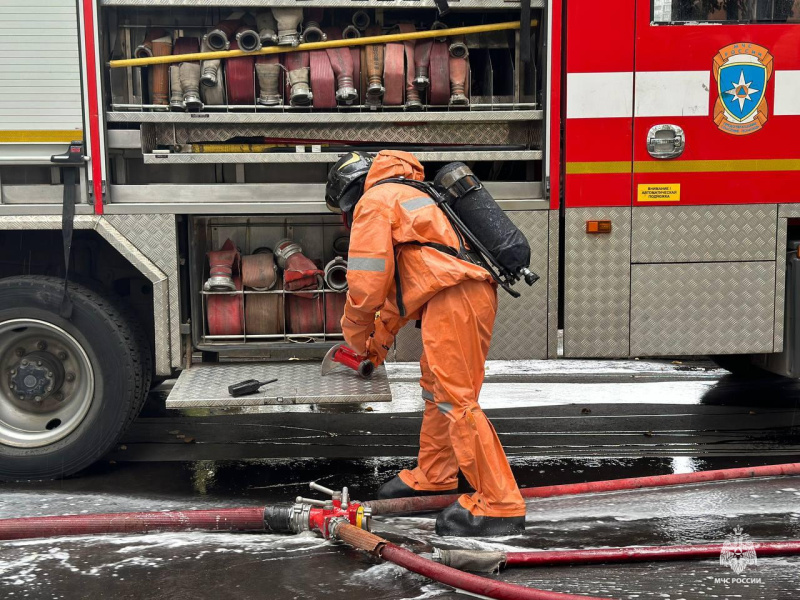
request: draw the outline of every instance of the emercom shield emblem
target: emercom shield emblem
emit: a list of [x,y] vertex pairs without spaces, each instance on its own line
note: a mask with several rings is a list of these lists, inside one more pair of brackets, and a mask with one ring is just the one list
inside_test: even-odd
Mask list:
[[765,94],[766,88],[773,71],[773,57],[766,48],[750,43],[736,43],[722,48],[714,58],[713,65],[713,74],[717,84],[718,97],[714,109],[714,121],[721,130],[733,135],[745,135],[756,132],[767,122],[768,110]]

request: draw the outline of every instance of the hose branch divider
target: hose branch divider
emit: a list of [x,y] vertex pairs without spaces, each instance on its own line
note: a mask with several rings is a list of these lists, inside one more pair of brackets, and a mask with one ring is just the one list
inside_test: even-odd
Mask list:
[[[702,471],[687,473],[640,477],[527,488],[519,489],[524,498],[542,498],[593,493],[598,493],[714,482],[757,478],[800,475],[800,462],[784,464]],[[442,510],[457,500],[460,495],[454,494],[377,500],[364,503],[365,506],[371,508],[373,516],[405,514]]]
[[[255,56],[331,49],[336,48],[363,46],[444,37],[448,37],[520,29],[522,23],[518,21],[432,30],[335,40],[329,40],[324,42],[302,43],[296,46],[268,46],[254,52],[246,52],[242,50],[214,51],[185,54],[114,60],[108,61],[109,68],[138,67],[179,62],[227,59],[245,56]],[[531,20],[531,26],[538,26],[538,20]]]
[[343,521],[337,520],[331,526],[331,537],[423,576],[465,592],[499,600],[604,600],[594,597],[548,591],[511,584],[468,573],[433,561],[402,548],[374,534],[359,529]]

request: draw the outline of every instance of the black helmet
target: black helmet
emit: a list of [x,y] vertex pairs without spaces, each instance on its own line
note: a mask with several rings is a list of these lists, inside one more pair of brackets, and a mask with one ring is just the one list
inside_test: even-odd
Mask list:
[[370,154],[357,151],[351,151],[340,158],[329,172],[326,187],[326,204],[330,211],[338,213],[351,213],[363,192],[364,180],[372,164],[373,158]]

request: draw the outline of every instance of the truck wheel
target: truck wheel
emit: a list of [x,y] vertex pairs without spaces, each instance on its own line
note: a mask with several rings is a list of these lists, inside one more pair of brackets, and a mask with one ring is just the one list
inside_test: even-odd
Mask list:
[[749,355],[715,355],[710,357],[713,362],[718,366],[737,376],[750,378],[763,377],[775,377],[775,375],[763,369],[751,362]]
[[151,382],[152,362],[148,341],[130,312],[123,308],[120,300],[84,286],[70,283],[69,289],[74,311],[69,321],[59,316],[64,281],[56,278],[39,276],[20,276],[0,280],[0,480],[49,479],[72,474],[90,465],[111,449],[142,407]]

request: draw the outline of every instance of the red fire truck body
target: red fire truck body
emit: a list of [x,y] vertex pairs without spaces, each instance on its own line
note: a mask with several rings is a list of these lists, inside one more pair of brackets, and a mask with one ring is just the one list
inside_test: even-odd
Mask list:
[[[244,69],[253,98],[234,101],[235,70],[222,60],[216,99],[200,85],[201,108],[189,108],[190,84],[175,53],[179,39],[204,49],[210,31],[227,20],[247,28],[273,9],[301,11],[293,0],[6,0],[0,10],[0,317],[0,477],[48,477],[76,471],[106,453],[138,413],[152,380],[178,376],[167,406],[254,410],[263,405],[392,399],[384,369],[367,383],[340,372],[322,380],[312,362],[343,339],[336,323],[344,296],[327,284],[305,296],[279,286],[268,289],[246,281],[227,293],[207,286],[212,253],[233,246],[237,261],[272,250],[285,238],[297,243],[320,269],[347,254],[347,230],[324,208],[323,189],[328,168],[349,147],[413,150],[431,174],[444,162],[468,162],[532,244],[532,266],[542,279],[515,300],[502,294],[490,359],[710,355],[732,371],[761,368],[796,377],[794,264],[800,232],[795,226],[800,159],[792,141],[800,123],[800,6],[754,1],[615,0],[601,6],[582,1],[532,0],[533,28],[466,36],[468,78],[459,84],[450,65],[450,86],[461,84],[469,104],[437,103],[423,91],[420,105],[407,104],[413,93],[400,90],[400,104],[367,102],[366,53],[352,51],[359,99],[351,104],[293,106],[292,76],[277,75],[277,104],[262,103],[259,60]],[[450,0],[451,14],[439,18],[433,0],[308,0],[298,22],[317,20],[331,35],[353,22],[357,35],[461,26],[520,20],[520,2],[499,0]],[[167,67],[122,65],[159,35],[171,63]],[[230,398],[226,385],[276,372],[278,385],[246,398]],[[422,349],[418,331],[408,327],[398,337],[389,360],[417,360]],[[326,57],[313,54],[309,87],[322,99]],[[389,45],[378,77],[403,79],[403,59],[390,61]],[[447,40],[431,56],[431,74],[447,73]],[[64,249],[69,247],[70,294],[64,299]],[[405,74],[419,60],[406,44]],[[530,34],[529,61],[520,41]],[[168,105],[156,90],[170,91]]]

